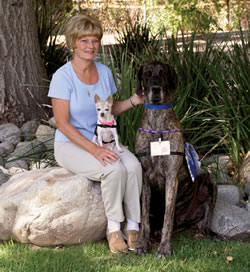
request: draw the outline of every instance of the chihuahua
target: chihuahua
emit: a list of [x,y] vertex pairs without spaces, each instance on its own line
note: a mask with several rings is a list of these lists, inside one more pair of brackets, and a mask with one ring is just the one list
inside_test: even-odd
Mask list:
[[113,116],[111,112],[112,111],[113,99],[112,95],[110,95],[106,101],[101,101],[98,95],[96,93],[94,99],[95,102],[97,113],[98,120],[95,132],[96,136],[94,140],[95,142],[101,146],[106,145],[112,150],[115,142],[117,149],[119,152],[123,152],[123,151],[119,144],[118,137],[116,121]]

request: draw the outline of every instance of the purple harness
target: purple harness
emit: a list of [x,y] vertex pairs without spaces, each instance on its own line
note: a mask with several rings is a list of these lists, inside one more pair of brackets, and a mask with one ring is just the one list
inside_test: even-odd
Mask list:
[[[181,132],[181,130],[169,130],[159,131],[148,129],[143,128],[139,128],[140,131],[148,132],[150,133],[157,134],[160,136],[157,138],[162,139],[162,134],[178,132]],[[144,107],[149,109],[158,110],[162,110],[169,109],[173,107],[172,104],[166,104],[156,105],[148,104],[144,103]],[[149,152],[142,152],[135,155],[138,157],[149,156],[152,154]],[[170,155],[179,155],[184,156],[184,153],[182,152],[178,152],[170,151]]]
[[[178,155],[185,156],[189,172],[193,182],[194,182],[195,178],[200,167],[200,163],[198,155],[192,145],[188,143],[184,143],[184,149],[185,153],[181,152],[178,152],[170,151],[170,155]],[[141,128],[139,128],[140,131],[147,132],[159,135],[158,139],[162,139],[162,134],[169,133],[181,132],[181,130],[171,130],[157,131],[149,129]],[[172,104],[158,105],[144,104],[145,108],[159,110],[172,108]],[[150,156],[151,156],[151,152],[143,152],[136,154],[137,157]]]
[[143,131],[155,134],[159,134],[159,138],[161,138],[161,135],[167,133],[177,132],[181,132],[181,130],[173,130],[159,131],[152,130],[143,128],[139,128],[140,131]]

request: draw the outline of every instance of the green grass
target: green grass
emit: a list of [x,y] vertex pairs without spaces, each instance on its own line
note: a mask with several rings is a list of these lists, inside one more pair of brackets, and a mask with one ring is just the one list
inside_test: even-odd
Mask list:
[[43,248],[37,250],[31,249],[28,245],[18,244],[11,242],[0,244],[0,272],[59,272],[96,271],[94,272],[115,271],[133,272],[142,271],[163,271],[180,272],[184,271],[201,272],[229,272],[231,271],[250,272],[250,260],[249,255],[250,245],[247,243],[242,243],[234,241],[227,242],[225,241],[217,241],[207,238],[199,239],[186,233],[182,233],[174,237],[173,243],[174,251],[172,256],[166,259],[157,259],[154,255],[156,247],[152,248],[149,253],[141,257],[133,255],[135,253],[121,254],[114,254],[110,253],[106,240],[74,246],[68,246],[62,249]]

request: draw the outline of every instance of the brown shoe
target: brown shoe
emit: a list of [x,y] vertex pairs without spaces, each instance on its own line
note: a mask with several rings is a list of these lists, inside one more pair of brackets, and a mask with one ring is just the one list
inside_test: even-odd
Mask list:
[[128,247],[129,250],[134,251],[136,249],[136,245],[138,238],[138,234],[139,232],[135,230],[126,230],[127,241]]
[[114,231],[116,232],[112,232],[108,234],[107,235],[107,239],[109,243],[109,246],[110,250],[112,253],[125,252],[127,251],[127,246],[123,239],[121,232],[122,231]]

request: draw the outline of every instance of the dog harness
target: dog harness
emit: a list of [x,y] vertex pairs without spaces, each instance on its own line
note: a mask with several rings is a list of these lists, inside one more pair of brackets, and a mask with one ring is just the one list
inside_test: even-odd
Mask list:
[[114,126],[114,120],[106,122],[100,120],[98,121],[102,124],[99,125],[107,125],[105,126],[110,127]]
[[[151,104],[147,104],[144,100],[144,107],[148,109],[160,110],[169,109],[173,107],[172,104],[161,104],[157,105]],[[142,128],[139,128],[140,131],[142,131],[157,134],[159,135],[159,139],[161,142],[162,136],[162,134],[169,133],[177,132],[181,132],[181,130],[173,130],[159,131]],[[149,152],[144,152],[136,154],[137,157],[149,156],[152,154]],[[170,151],[170,155],[179,155],[184,156],[184,153],[182,152],[178,152]]]
[[[176,132],[181,132],[181,130],[173,130],[159,131],[151,130],[143,128],[139,128],[140,131],[148,132],[150,133],[159,134],[159,140],[160,142],[162,138],[162,134]],[[152,154],[149,152],[142,152],[135,155],[138,157],[149,156]],[[170,155],[177,155],[184,156],[184,153],[182,152],[174,151],[170,151]]]
[[[95,130],[95,135],[98,136],[97,129],[97,127],[108,128],[117,128],[117,125],[114,125],[114,120],[108,122],[104,122],[100,120],[97,122],[100,122],[100,124],[97,123]],[[115,141],[113,138],[111,141],[107,142],[103,141],[104,145],[105,144],[111,143]]]
[[[178,152],[170,151],[170,155],[177,155],[184,156],[186,160],[189,172],[193,182],[194,182],[195,179],[197,175],[197,173],[200,168],[200,164],[199,158],[197,153],[192,145],[186,142],[185,144],[184,142],[184,153],[182,152]],[[142,131],[157,134],[159,135],[159,140],[160,142],[162,138],[162,134],[169,133],[181,132],[181,130],[171,130],[159,131],[142,128],[139,128],[140,131]],[[172,108],[172,104],[155,105],[151,104],[146,104],[144,101],[144,106],[145,108],[159,110],[168,109]],[[151,152],[140,152],[142,153],[137,153],[136,156],[137,157],[151,156]]]

